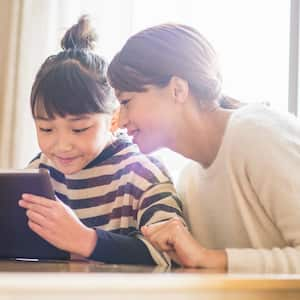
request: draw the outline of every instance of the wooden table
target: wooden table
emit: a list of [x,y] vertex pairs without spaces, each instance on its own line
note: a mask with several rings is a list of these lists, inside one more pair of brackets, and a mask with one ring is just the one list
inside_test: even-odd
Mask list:
[[167,300],[190,299],[221,300],[234,299],[244,300],[255,299],[262,299],[266,300],[273,299],[300,299],[300,275],[263,275],[223,274],[215,270],[210,272],[199,269],[176,269],[168,270],[158,267],[115,265],[109,265],[93,262],[32,262],[10,261],[0,261],[0,300],[5,299],[23,300],[28,299],[70,299],[74,300],[81,299],[102,299],[109,300],[116,299],[127,300],[160,299]]

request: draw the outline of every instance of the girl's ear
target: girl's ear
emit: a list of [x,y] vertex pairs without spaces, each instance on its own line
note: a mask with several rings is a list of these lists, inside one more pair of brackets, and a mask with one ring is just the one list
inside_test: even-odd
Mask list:
[[115,133],[119,128],[119,118],[120,108],[118,107],[114,112],[112,116],[111,123],[110,131],[113,133]]

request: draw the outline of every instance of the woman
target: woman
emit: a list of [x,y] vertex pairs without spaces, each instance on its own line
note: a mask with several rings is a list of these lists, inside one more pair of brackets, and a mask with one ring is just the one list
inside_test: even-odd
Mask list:
[[263,105],[239,105],[236,101],[232,101],[222,94],[222,80],[215,51],[208,41],[196,30],[188,26],[176,24],[164,24],[143,30],[131,37],[113,59],[108,70],[108,77],[121,104],[120,119],[121,126],[125,127],[143,152],[150,152],[161,147],[166,147],[193,160],[182,173],[178,188],[185,204],[184,208],[191,232],[178,220],[174,219],[163,224],[156,224],[143,228],[143,233],[157,249],[168,252],[176,262],[188,267],[222,268],[231,272],[300,272],[300,182],[298,178],[300,162],[300,124],[292,115],[278,113]]

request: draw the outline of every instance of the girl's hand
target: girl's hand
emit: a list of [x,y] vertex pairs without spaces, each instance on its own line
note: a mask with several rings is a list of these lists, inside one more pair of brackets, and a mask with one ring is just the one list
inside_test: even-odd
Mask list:
[[183,223],[178,219],[174,218],[168,221],[142,227],[141,230],[143,234],[158,250],[167,252],[174,261],[186,267],[220,268],[225,269],[227,268],[227,258],[225,250],[210,250],[203,247],[194,239]]
[[50,243],[55,246],[66,251],[80,255],[87,258],[92,252],[96,244],[97,238],[96,232],[82,224],[71,208],[67,206],[59,200],[54,201],[46,198],[29,194],[23,194],[21,200],[19,201],[19,205],[27,210],[28,222],[29,227],[37,234]]

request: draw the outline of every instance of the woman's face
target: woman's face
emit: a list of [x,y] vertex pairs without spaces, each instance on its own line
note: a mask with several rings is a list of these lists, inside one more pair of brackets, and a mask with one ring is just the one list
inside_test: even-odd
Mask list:
[[127,129],[128,135],[133,136],[133,142],[137,144],[143,153],[148,153],[163,147],[168,147],[172,133],[172,121],[171,119],[173,107],[171,91],[169,86],[162,88],[154,86],[147,86],[147,91],[143,92],[126,92],[116,93],[120,103],[120,117],[119,121],[120,127]]

